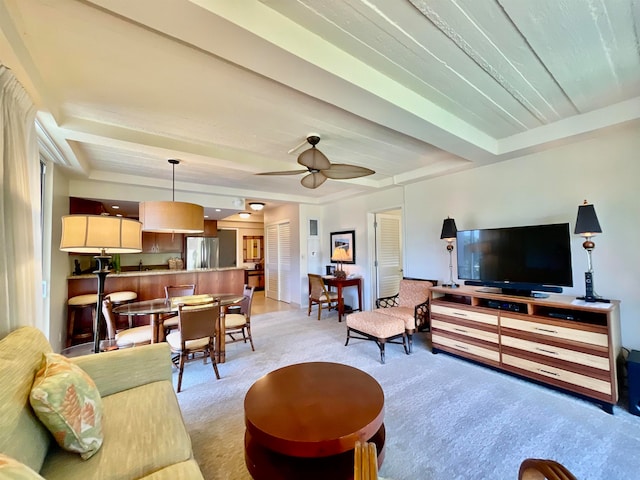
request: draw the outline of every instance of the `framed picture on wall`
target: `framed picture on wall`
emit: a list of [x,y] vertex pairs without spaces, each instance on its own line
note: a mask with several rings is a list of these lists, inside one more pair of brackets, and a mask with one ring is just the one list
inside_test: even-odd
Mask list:
[[331,261],[349,264],[355,264],[355,230],[349,230],[351,231],[331,232],[330,235],[330,241]]

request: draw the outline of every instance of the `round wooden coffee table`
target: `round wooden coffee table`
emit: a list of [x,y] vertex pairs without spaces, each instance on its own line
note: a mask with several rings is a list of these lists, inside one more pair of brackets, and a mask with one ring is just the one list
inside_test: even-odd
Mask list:
[[248,469],[254,479],[312,479],[319,478],[344,479],[353,478],[353,451],[356,440],[376,442],[379,467],[384,459],[385,427],[383,423],[384,411],[384,393],[376,380],[361,370],[342,364],[323,362],[312,362],[292,365],[271,372],[255,382],[246,394],[244,405],[245,411],[245,461]]

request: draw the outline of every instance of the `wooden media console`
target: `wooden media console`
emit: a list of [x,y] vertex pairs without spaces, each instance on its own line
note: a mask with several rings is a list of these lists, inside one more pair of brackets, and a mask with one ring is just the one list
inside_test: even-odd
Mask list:
[[579,395],[600,404],[610,414],[618,400],[617,361],[621,353],[621,344],[619,322],[619,300],[608,303],[587,303],[565,295],[550,295],[546,298],[510,296],[497,293],[493,289],[464,286],[460,288],[431,287],[431,322],[433,353],[448,352],[508,372]]

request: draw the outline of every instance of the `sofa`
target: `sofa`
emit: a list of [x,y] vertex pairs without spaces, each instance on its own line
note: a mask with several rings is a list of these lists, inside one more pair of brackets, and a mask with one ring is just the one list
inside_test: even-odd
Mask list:
[[190,438],[185,426],[172,382],[172,370],[169,347],[165,343],[149,345],[78,357],[70,360],[88,374],[98,390],[102,403],[102,428],[104,439],[101,446],[94,455],[84,461],[79,454],[61,449],[50,432],[34,413],[29,398],[34,379],[42,364],[44,354],[52,351],[51,347],[43,334],[37,328],[21,327],[12,332],[0,341],[0,453],[29,467],[47,480],[104,479],[120,480],[145,478],[150,480],[179,479],[204,479],[193,455]]

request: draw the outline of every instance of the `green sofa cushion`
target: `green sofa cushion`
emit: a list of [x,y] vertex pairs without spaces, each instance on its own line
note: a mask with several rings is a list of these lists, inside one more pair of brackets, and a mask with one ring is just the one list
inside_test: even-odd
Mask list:
[[37,416],[53,435],[59,445],[66,450],[78,453],[86,460],[95,454],[103,444],[102,420],[103,406],[101,397],[93,381],[86,372],[62,355],[47,352],[44,356],[42,369],[37,373],[30,395],[30,403]]
[[192,459],[191,460],[177,464],[175,464],[146,476],[144,480],[205,480],[196,461]]
[[35,415],[29,405],[29,396],[35,375],[41,366],[43,355],[52,351],[50,345],[42,332],[32,327],[21,327],[0,340],[0,379],[2,379],[0,393],[0,451],[36,471],[40,470],[52,439],[50,433]]
[[48,480],[84,480],[88,478],[96,480],[120,480],[140,478],[177,463],[183,462],[192,458],[191,442],[184,424],[172,383],[167,381],[159,381],[103,397],[104,412],[103,421],[104,442],[102,447],[94,456],[87,460],[83,460],[77,455],[63,450],[56,446],[51,449],[40,472]]

